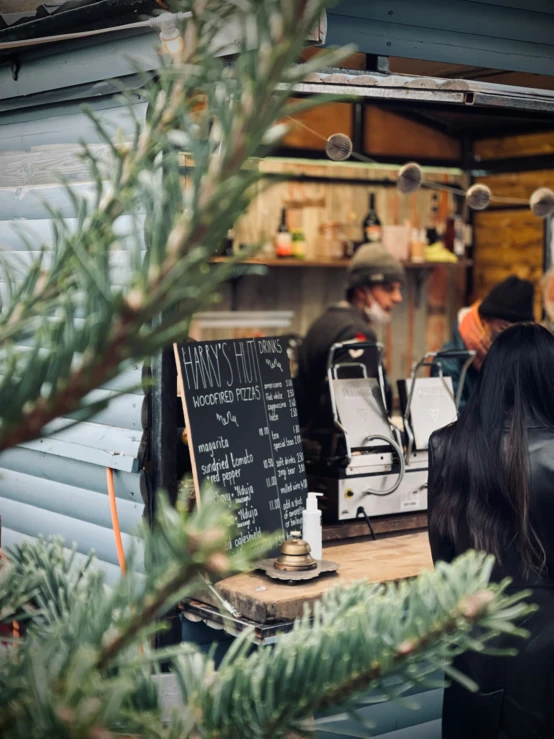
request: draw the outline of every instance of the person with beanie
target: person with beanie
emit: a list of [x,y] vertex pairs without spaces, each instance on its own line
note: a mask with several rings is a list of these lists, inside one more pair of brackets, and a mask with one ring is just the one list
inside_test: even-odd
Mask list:
[[[470,350],[477,352],[466,376],[460,402],[460,409],[465,406],[477,381],[481,367],[489,349],[496,337],[504,330],[513,324],[534,321],[534,288],[533,283],[511,276],[492,288],[484,300],[460,311],[458,315],[458,321],[453,331],[453,338],[441,348],[441,352]],[[443,375],[451,377],[455,396],[458,391],[462,369],[466,361],[465,358],[439,359]],[[431,369],[431,376],[439,376],[440,372],[439,366],[436,362]]]
[[[394,306],[403,301],[401,291],[405,278],[403,267],[381,243],[375,242],[361,246],[352,258],[348,270],[345,300],[329,307],[311,326],[300,347],[298,359],[298,373],[295,381],[300,427],[309,435],[305,430],[315,426],[320,428],[332,423],[327,382],[327,364],[330,348],[337,343],[364,341],[377,341],[373,326],[387,324],[391,321]],[[364,362],[368,370],[368,376],[375,377],[377,373],[377,352],[369,350],[357,350],[353,348],[346,351],[336,359],[342,362]]]

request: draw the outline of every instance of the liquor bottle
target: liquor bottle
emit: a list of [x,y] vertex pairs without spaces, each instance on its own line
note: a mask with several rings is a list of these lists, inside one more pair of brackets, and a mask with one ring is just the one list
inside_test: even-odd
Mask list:
[[363,227],[363,237],[366,243],[381,242],[382,234],[381,222],[375,210],[375,194],[371,192],[369,200],[369,210],[363,222],[362,229]]
[[292,253],[292,235],[287,227],[286,208],[282,208],[281,215],[281,221],[275,237],[275,245],[277,257],[286,258],[291,257]]
[[306,253],[306,240],[304,232],[302,228],[297,228],[292,230],[292,256],[299,259],[305,259]]
[[454,252],[459,258],[463,258],[465,256],[466,248],[466,230],[464,221],[462,215],[456,215],[454,221]]
[[353,224],[356,218],[355,213],[351,211],[348,216],[347,224],[343,227],[341,240],[342,246],[342,259],[349,259],[354,255],[356,248],[356,244],[353,235]]

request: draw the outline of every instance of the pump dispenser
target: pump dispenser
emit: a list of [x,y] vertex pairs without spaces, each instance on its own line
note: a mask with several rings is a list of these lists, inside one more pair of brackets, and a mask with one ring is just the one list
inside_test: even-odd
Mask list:
[[306,509],[302,512],[303,530],[303,540],[310,544],[311,556],[316,560],[322,560],[322,535],[321,512],[318,508],[317,498],[323,494],[310,492],[307,496]]

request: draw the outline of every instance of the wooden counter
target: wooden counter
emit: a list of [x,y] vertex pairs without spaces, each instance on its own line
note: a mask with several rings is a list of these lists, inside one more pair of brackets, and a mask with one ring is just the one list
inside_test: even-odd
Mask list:
[[341,566],[338,572],[320,577],[312,581],[290,585],[281,583],[258,572],[237,575],[221,581],[215,586],[220,594],[247,619],[259,624],[282,620],[291,620],[302,616],[305,603],[312,603],[320,598],[323,593],[338,585],[347,585],[353,582],[363,580],[373,583],[396,581],[413,577],[433,567],[427,532],[385,537],[376,541],[367,540],[339,545],[325,546],[323,552],[324,559],[336,562]]

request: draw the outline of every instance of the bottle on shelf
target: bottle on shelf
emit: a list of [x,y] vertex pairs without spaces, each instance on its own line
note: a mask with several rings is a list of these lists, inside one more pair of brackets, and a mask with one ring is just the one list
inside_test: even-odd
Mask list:
[[466,248],[466,227],[462,216],[457,214],[454,218],[454,236],[453,249],[454,253],[457,257],[462,258],[465,256]]
[[298,259],[305,259],[306,253],[306,241],[304,232],[302,228],[297,228],[292,230],[292,256]]
[[367,214],[364,219],[362,226],[363,233],[363,237],[366,243],[372,243],[381,241],[382,237],[382,229],[380,220],[375,209],[375,193],[370,193],[369,200],[369,209]]
[[275,246],[276,256],[282,258],[290,258],[292,254],[292,235],[289,230],[287,224],[287,215],[286,208],[282,208],[281,215],[281,221],[277,232],[275,236]]
[[262,232],[262,239],[263,245],[261,251],[262,256],[267,260],[274,258],[276,253],[273,235],[267,227],[268,222],[270,222],[270,214],[268,210],[264,209],[262,212],[262,221],[263,225]]
[[444,247],[454,254],[455,230],[455,221],[456,217],[454,213],[451,213],[446,222],[445,232],[444,237]]
[[410,253],[411,261],[415,263],[423,263],[425,260],[425,248],[427,245],[427,237],[426,230],[414,228],[412,231],[410,247]]
[[352,210],[348,216],[347,222],[343,228],[341,237],[342,249],[342,259],[349,259],[354,255],[356,248],[356,243],[354,237],[352,226],[356,218],[355,214]]

